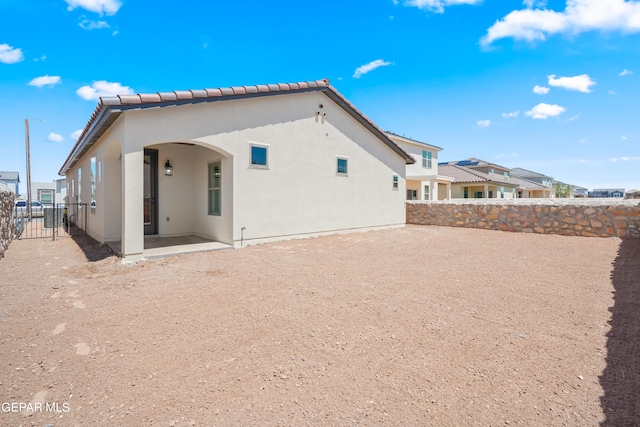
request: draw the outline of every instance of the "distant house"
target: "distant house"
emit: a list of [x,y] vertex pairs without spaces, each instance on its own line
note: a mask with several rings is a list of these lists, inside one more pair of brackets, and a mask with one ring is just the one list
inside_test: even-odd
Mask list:
[[588,198],[623,198],[625,193],[625,188],[619,189],[595,189],[592,191],[588,192]]
[[530,181],[536,182],[546,187],[551,188],[553,187],[553,177],[547,176],[547,175],[525,169],[521,168],[513,168],[510,175],[526,179]]
[[4,183],[8,185],[13,184],[8,188],[13,188],[16,195],[20,194],[19,190],[19,186],[20,180],[18,172],[10,171],[0,171],[0,182]]
[[416,161],[330,85],[328,80],[304,82],[103,97],[60,170],[67,180],[69,201],[91,207],[86,227],[89,235],[101,242],[120,242],[121,254],[127,261],[144,257],[144,235],[172,236],[195,235],[233,246],[346,231],[405,226],[406,165]]
[[438,168],[438,154],[442,148],[415,140],[389,132],[386,134],[414,159],[415,163],[407,165],[406,172],[406,186],[407,200],[439,200],[450,199],[451,195],[453,178],[441,175]]
[[583,187],[573,185],[572,188],[573,193],[575,198],[584,198],[588,197],[588,189]]
[[515,176],[511,176],[511,178],[514,182],[518,184],[517,193],[517,198],[550,198],[552,193],[551,189],[545,186],[533,181]]

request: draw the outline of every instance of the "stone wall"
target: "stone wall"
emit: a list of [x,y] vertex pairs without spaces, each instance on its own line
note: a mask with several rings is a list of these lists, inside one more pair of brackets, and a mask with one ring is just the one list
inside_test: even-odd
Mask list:
[[584,199],[517,199],[513,200],[497,199],[460,199],[456,200],[431,202],[406,202],[407,224],[450,226],[508,231],[593,237],[640,237],[640,203],[636,200]]
[[13,228],[14,222],[13,220],[15,195],[6,184],[0,182],[0,259],[4,257],[4,254],[13,238]]

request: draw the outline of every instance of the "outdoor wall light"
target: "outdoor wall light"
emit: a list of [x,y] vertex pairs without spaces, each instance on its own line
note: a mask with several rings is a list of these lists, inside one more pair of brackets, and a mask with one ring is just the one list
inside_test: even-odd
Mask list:
[[165,176],[172,176],[173,174],[173,168],[169,160],[167,160],[164,167],[164,172]]

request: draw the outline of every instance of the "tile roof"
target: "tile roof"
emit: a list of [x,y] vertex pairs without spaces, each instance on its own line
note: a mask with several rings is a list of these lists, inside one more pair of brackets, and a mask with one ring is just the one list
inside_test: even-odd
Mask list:
[[396,138],[400,140],[405,140],[405,141],[413,143],[417,145],[422,145],[442,151],[444,149],[443,148],[430,144],[410,138],[396,134],[392,132],[388,131],[384,132],[392,138]]
[[439,164],[446,165],[454,165],[467,167],[480,166],[491,166],[506,170],[506,171],[510,171],[511,169],[504,166],[489,162],[476,158],[472,157],[464,160],[457,161],[443,162]]
[[0,171],[0,180],[7,181],[20,182],[19,176],[19,172],[9,171]]
[[134,109],[190,104],[202,102],[209,102],[248,98],[262,96],[315,91],[321,91],[373,133],[409,164],[414,163],[414,159],[394,142],[376,125],[335,89],[330,84],[328,79],[317,80],[292,83],[285,83],[205,89],[201,90],[182,90],[170,92],[160,92],[153,94],[117,95],[119,96],[102,97],[58,174],[64,175],[100,137],[123,112]]
[[518,183],[519,185],[518,189],[519,188],[526,190],[542,190],[549,191],[552,189],[550,188],[542,185],[536,182],[528,180],[527,179],[514,176],[511,176],[511,180]]
[[536,172],[521,168],[517,167],[518,168],[513,168],[511,171],[512,175],[525,178],[532,177],[540,177],[544,178],[553,179],[552,177]]
[[438,174],[446,176],[453,177],[454,179],[453,183],[491,183],[510,186],[513,187],[518,187],[519,184],[511,178],[505,178],[504,176],[497,174],[491,175],[462,166],[450,164],[443,165],[439,165],[438,170]]

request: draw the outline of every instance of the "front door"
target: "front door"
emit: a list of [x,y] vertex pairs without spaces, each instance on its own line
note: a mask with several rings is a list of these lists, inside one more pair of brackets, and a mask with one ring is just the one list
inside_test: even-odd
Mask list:
[[158,151],[151,149],[145,149],[144,154],[144,235],[158,234],[157,219],[158,175]]

